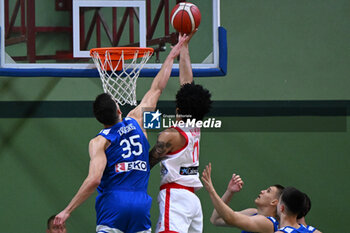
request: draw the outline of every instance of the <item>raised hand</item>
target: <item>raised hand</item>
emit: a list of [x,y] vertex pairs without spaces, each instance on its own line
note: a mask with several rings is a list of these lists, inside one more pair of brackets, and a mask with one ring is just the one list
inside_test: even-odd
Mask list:
[[169,57],[173,59],[174,59],[180,54],[181,50],[181,48],[185,45],[183,44],[188,43],[189,38],[190,37],[185,34],[180,37],[179,36],[179,40],[178,43],[174,46],[173,46],[171,51],[170,52],[168,56]]
[[214,189],[211,178],[211,163],[209,163],[204,170],[202,174],[202,178],[201,178],[203,182],[205,189],[209,192],[213,190],[214,190]]
[[[187,35],[188,37],[188,39],[186,40],[184,44],[185,44],[186,47],[193,36],[198,30],[198,28],[196,28],[196,29],[191,32],[191,33]],[[179,33],[178,41],[180,41],[181,38],[187,34],[183,34]]]
[[227,191],[231,193],[235,193],[240,191],[243,187],[244,182],[243,181],[239,175],[233,174],[231,179],[227,187]]

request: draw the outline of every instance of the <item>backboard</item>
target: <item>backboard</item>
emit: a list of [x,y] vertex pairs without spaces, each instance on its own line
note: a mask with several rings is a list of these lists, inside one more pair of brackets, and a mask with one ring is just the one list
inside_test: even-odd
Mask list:
[[[178,36],[170,23],[170,13],[173,7],[181,1],[177,0],[135,0],[131,1],[111,0],[57,0],[53,1],[39,0],[0,0],[0,34],[0,76],[37,77],[41,76],[58,77],[100,77],[89,55],[89,50],[93,48],[106,47],[152,47],[155,51],[154,55],[144,67],[140,74],[141,77],[151,77],[156,75],[170,50],[172,45],[176,44]],[[198,6],[202,15],[201,24],[198,31],[190,43],[190,52],[194,76],[221,76],[226,74],[227,47],[226,40],[226,30],[220,26],[220,0],[210,0],[206,1],[194,0],[190,1]],[[174,63],[172,76],[178,75],[178,62]]]

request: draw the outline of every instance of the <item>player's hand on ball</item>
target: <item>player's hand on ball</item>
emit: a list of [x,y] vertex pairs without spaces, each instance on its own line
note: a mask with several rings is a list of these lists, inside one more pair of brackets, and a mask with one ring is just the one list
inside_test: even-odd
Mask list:
[[[191,33],[187,35],[188,37],[188,39],[186,40],[184,44],[187,45],[188,45],[189,42],[193,36],[198,30],[198,28],[196,28],[196,29],[191,32]],[[179,33],[178,41],[181,41],[179,40],[187,34],[185,34]]]
[[227,190],[227,191],[232,193],[239,192],[243,187],[244,183],[240,176],[235,174],[233,174],[231,179],[228,185]]
[[213,190],[214,189],[211,178],[211,163],[209,163],[204,170],[202,174],[202,178],[201,178],[203,182],[205,188],[208,192]]
[[180,38],[179,39],[179,40],[177,44],[173,47],[172,48],[172,49],[169,54],[170,57],[174,59],[175,58],[180,54],[181,49],[186,41],[190,38],[185,34]]

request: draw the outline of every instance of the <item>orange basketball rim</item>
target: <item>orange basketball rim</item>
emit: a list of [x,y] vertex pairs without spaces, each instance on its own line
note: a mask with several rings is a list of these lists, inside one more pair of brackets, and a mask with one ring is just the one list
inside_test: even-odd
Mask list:
[[[90,55],[91,57],[95,57],[98,55],[100,59],[102,64],[106,64],[105,61],[107,58],[112,63],[112,67],[108,66],[104,68],[110,71],[112,68],[115,69],[115,66],[119,66],[115,70],[119,71],[123,69],[123,64],[125,60],[129,60],[134,59],[136,55],[138,57],[136,58],[141,58],[147,55],[149,55],[153,54],[154,50],[153,48],[133,47],[106,47],[102,48],[94,48],[90,50]],[[119,61],[124,61],[122,62]]]

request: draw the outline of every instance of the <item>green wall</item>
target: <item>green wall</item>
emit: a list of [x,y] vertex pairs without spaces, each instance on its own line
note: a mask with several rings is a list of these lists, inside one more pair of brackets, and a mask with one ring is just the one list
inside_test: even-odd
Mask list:
[[[294,101],[319,100],[350,101],[349,80],[350,2],[346,0],[280,1],[237,1],[221,0],[221,25],[227,29],[228,51],[228,74],[224,77],[199,78],[195,81],[212,90],[213,99],[233,101],[239,100],[252,101],[269,100],[276,101],[287,100]],[[312,208],[306,220],[324,232],[345,232],[349,195],[349,145],[350,137],[347,116],[340,116],[338,120],[346,122],[343,130],[326,132],[307,129],[303,130],[279,132],[272,130],[243,130],[224,132],[206,132],[202,134],[200,171],[210,161],[213,165],[213,182],[219,194],[223,193],[233,172],[239,173],[245,182],[243,190],[234,198],[232,205],[236,210],[253,206],[253,201],[261,190],[275,183],[295,186],[308,193],[312,201]],[[0,223],[4,232],[44,232],[47,217],[63,209],[78,189],[88,170],[88,142],[102,128],[92,117],[76,118],[29,118],[0,118],[0,174],[2,187],[0,191]],[[91,101],[101,90],[100,81],[96,79],[80,78],[26,78],[0,77],[0,103],[19,101],[68,101]],[[67,223],[68,231],[76,233],[95,232],[94,198],[92,197],[75,211]],[[270,117],[248,116],[239,117],[231,116],[226,118],[238,124],[243,121],[285,126],[291,124],[300,129],[300,121],[288,121],[292,116],[279,116]],[[218,228],[208,223],[213,208],[207,194],[203,188],[198,193],[204,210],[204,233],[225,232],[240,232],[229,228]],[[151,173],[149,191],[154,200],[151,214],[154,227],[158,213],[156,200],[159,187],[159,168],[155,167]],[[177,77],[172,77],[160,101],[173,100],[178,86]],[[138,81],[137,94],[140,99],[153,79],[142,78]],[[196,57],[197,42],[191,45],[191,56]],[[156,141],[156,133],[152,131],[149,135],[151,145]],[[324,116],[313,116],[316,122],[324,120]],[[1,112],[10,110],[0,108]]]

